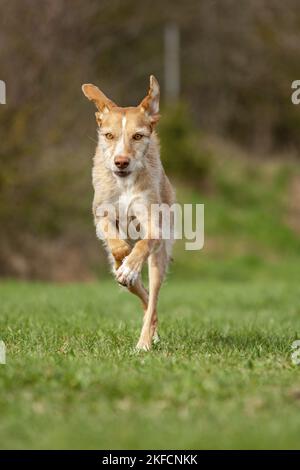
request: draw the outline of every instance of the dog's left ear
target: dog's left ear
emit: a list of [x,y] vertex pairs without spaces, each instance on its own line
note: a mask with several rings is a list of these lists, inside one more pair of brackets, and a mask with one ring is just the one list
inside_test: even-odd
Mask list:
[[139,106],[142,112],[146,113],[150,118],[152,124],[155,124],[160,119],[159,112],[159,108],[160,90],[158,82],[154,76],[155,75],[150,75],[150,87],[147,95],[142,101]]
[[92,84],[86,84],[82,85],[82,90],[84,94],[89,100],[93,101],[97,108],[101,117],[103,113],[108,113],[111,109],[111,108],[116,106],[116,104],[105,95],[99,88]]

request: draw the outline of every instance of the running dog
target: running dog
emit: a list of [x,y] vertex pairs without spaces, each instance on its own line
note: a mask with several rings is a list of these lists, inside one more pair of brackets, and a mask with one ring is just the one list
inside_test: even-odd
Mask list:
[[[171,207],[175,200],[174,192],[161,163],[159,141],[155,128],[159,118],[159,103],[160,91],[158,81],[151,74],[149,92],[137,107],[120,107],[112,101],[97,87],[91,84],[83,84],[82,89],[85,96],[94,103],[97,109],[96,120],[98,127],[98,142],[95,155],[92,175],[94,191],[93,212],[98,235],[103,239],[111,261],[114,274],[118,282],[141,299],[144,312],[143,326],[137,346],[138,350],[150,350],[152,342],[159,341],[158,332],[157,305],[159,292],[170,260],[173,241],[172,236],[168,239],[161,237],[161,222],[151,216],[151,206],[163,204]],[[120,217],[120,210],[126,210],[129,219],[139,223],[134,226],[144,234],[137,239],[131,239],[127,236],[121,236]],[[141,277],[142,266],[148,261],[149,292],[143,285]],[[109,212],[101,209],[110,205],[115,208],[115,221]]]

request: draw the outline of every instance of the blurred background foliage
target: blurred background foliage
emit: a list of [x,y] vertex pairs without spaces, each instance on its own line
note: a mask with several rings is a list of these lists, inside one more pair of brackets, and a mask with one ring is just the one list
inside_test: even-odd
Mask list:
[[[210,1],[104,0],[42,0],[0,0],[0,77],[7,85],[7,104],[0,107],[0,276],[57,280],[87,280],[107,273],[106,262],[94,233],[91,211],[92,190],[90,174],[96,139],[96,127],[93,108],[81,94],[81,83],[94,82],[120,105],[136,105],[147,92],[149,74],[154,73],[162,85],[162,117],[159,128],[162,144],[162,159],[168,173],[176,186],[179,201],[205,203],[206,242],[204,250],[198,253],[184,251],[182,242],[177,244],[173,271],[175,275],[231,276],[242,277],[281,273],[286,270],[294,277],[299,262],[300,198],[299,152],[300,148],[300,108],[291,103],[291,82],[300,78],[300,3],[295,0]],[[180,101],[175,103],[164,103],[164,28],[170,21],[178,26],[181,40],[180,55],[181,83]]]

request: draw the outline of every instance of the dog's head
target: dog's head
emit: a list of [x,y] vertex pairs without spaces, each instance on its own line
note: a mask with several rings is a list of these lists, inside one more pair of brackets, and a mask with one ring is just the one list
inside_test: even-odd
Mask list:
[[93,101],[98,110],[95,114],[99,129],[99,145],[105,160],[106,166],[118,177],[125,177],[134,172],[144,167],[144,162],[153,129],[159,118],[159,85],[153,74],[150,77],[150,87],[147,95],[137,107],[119,107],[114,102],[107,98],[101,90],[92,84],[86,84],[82,86],[83,93],[89,100]]

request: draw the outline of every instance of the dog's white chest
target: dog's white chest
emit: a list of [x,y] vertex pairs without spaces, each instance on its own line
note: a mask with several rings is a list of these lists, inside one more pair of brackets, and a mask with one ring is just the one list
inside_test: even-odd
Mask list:
[[130,206],[135,198],[132,192],[133,191],[128,190],[124,192],[123,192],[120,197],[118,203],[119,201],[119,209],[122,211],[127,212]]
[[149,191],[136,192],[129,188],[122,192],[119,198],[119,209],[128,213],[129,209],[134,212],[134,207],[139,208],[139,212],[141,211],[141,207],[144,207],[146,211],[148,208],[147,202],[147,198],[149,193]]

